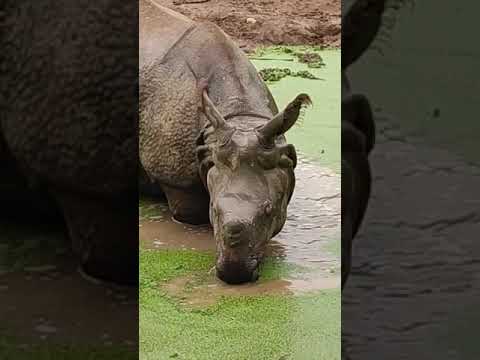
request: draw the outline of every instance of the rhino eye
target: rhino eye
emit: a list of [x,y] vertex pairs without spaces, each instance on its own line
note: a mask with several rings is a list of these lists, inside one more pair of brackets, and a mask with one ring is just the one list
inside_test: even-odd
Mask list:
[[275,144],[274,140],[268,139],[263,138],[265,137],[259,137],[259,143],[262,149],[266,151],[270,151],[274,149],[275,148]]
[[263,208],[265,215],[269,216],[270,215],[271,215],[273,209],[272,205],[270,201],[265,201],[263,204]]

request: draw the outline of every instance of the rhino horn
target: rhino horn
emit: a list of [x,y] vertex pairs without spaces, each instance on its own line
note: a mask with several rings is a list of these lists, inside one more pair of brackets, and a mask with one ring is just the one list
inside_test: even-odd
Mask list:
[[309,96],[305,94],[299,94],[293,101],[288,104],[284,110],[276,115],[267,123],[258,129],[258,131],[264,138],[269,139],[273,139],[277,136],[286,132],[295,124],[299,117],[302,106],[311,105],[312,102]]
[[202,92],[203,106],[203,110],[206,116],[216,130],[218,129],[227,128],[228,126],[224,118],[220,113],[211,100],[208,95],[206,88]]

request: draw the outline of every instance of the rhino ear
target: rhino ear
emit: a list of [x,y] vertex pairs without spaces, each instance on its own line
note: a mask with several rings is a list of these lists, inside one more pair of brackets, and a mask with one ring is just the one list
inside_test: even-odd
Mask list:
[[219,129],[228,127],[225,120],[211,100],[208,95],[206,87],[202,92],[202,103],[203,111],[210,122],[215,129]]
[[269,139],[273,139],[277,136],[286,132],[295,124],[299,117],[302,107],[307,105],[311,105],[312,102],[309,96],[305,94],[299,94],[293,101],[288,104],[284,110],[275,116],[266,124],[261,127],[257,130],[264,138]]
[[279,166],[282,168],[291,168],[295,169],[297,164],[297,157],[296,153],[295,148],[293,145],[289,144],[285,145],[282,145],[280,149],[281,157],[279,161]]

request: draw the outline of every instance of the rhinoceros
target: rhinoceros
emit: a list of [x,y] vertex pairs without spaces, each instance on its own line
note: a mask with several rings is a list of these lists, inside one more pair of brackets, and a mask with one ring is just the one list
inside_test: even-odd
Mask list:
[[[75,250],[86,273],[107,280],[133,284],[138,282],[138,35],[138,8],[136,2],[113,2],[109,0],[65,3],[51,0],[28,2],[5,0],[0,15],[1,80],[0,85],[0,196],[2,210],[13,211],[11,206],[24,200],[22,211],[24,217],[40,218],[40,211],[46,211],[55,206],[64,219]],[[28,202],[43,202],[30,210]]]
[[311,104],[308,95],[300,94],[280,113],[269,90],[243,51],[215,24],[208,22],[195,22],[152,1],[140,0],[140,62],[139,66],[140,86],[140,131],[139,147],[141,164],[148,178],[159,186],[167,198],[169,207],[175,220],[192,224],[212,223],[216,245],[216,274],[222,281],[233,284],[254,281],[258,278],[258,267],[264,257],[267,243],[281,230],[286,220],[287,206],[294,192],[296,157],[294,146],[287,143],[284,134],[295,124],[303,107]]

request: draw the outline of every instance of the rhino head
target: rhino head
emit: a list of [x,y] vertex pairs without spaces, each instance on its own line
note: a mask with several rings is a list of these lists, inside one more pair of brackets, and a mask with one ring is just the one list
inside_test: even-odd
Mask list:
[[[258,278],[258,267],[264,256],[267,244],[282,228],[286,220],[288,204],[292,196],[295,183],[294,169],[296,165],[296,155],[294,146],[286,143],[283,134],[289,130],[298,119],[302,105],[311,104],[309,97],[304,94],[300,95],[286,107],[284,111],[258,124],[258,117],[247,115],[227,122],[211,101],[206,90],[203,90],[203,110],[208,120],[206,131],[210,131],[209,135],[202,134],[199,139],[210,138],[209,144],[198,142],[197,154],[200,166],[200,174],[210,195],[210,221],[213,226],[217,252],[216,268],[218,277],[225,282],[232,284],[254,281]],[[241,126],[253,123],[257,126]]]

